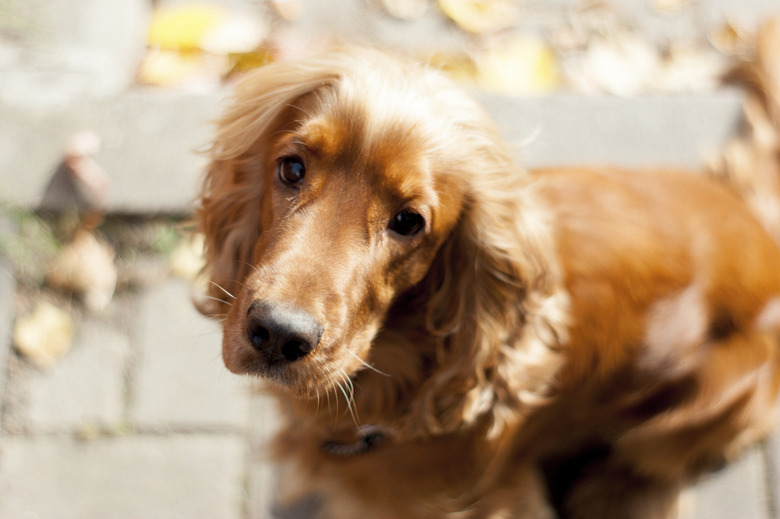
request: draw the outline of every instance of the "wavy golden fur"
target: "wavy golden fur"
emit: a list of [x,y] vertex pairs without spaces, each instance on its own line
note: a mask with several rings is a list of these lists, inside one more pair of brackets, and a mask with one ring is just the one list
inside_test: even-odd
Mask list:
[[224,318],[223,358],[230,371],[264,377],[287,419],[274,448],[293,473],[282,485],[288,493],[323,498],[323,513],[332,518],[497,518],[501,517],[634,518],[673,517],[677,494],[684,485],[768,432],[780,380],[780,251],[738,199],[713,183],[685,173],[574,169],[528,172],[519,167],[484,111],[436,71],[373,51],[351,50],[264,67],[242,82],[221,121],[197,216],[206,240],[212,314]]

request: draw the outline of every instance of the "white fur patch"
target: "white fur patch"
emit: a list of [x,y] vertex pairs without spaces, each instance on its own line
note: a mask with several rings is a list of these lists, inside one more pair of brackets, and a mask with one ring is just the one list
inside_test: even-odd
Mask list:
[[680,364],[685,359],[691,360],[696,356],[691,355],[692,350],[705,341],[708,327],[708,313],[700,287],[693,283],[680,292],[654,303],[649,310],[646,320],[645,339],[645,349],[642,355],[642,365],[648,369],[684,370],[689,366]]
[[775,297],[767,302],[756,320],[756,325],[759,330],[763,331],[780,332],[780,297]]

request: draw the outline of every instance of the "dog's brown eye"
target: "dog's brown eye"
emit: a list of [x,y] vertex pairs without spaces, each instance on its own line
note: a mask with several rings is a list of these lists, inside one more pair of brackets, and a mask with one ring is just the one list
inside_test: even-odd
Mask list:
[[389,229],[401,235],[408,236],[416,234],[423,229],[425,222],[424,218],[418,213],[409,210],[405,210],[398,213],[389,221]]
[[279,162],[278,171],[278,175],[281,181],[288,186],[293,187],[297,187],[301,182],[305,176],[306,170],[304,163],[299,157],[293,156],[285,157]]

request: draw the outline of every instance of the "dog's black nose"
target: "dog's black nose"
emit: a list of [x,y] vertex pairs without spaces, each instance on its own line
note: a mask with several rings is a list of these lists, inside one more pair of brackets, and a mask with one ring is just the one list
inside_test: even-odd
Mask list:
[[246,331],[249,342],[256,350],[275,362],[293,362],[305,356],[315,349],[320,340],[323,330],[322,326],[310,314],[297,309],[274,305],[259,300],[253,302],[248,309]]

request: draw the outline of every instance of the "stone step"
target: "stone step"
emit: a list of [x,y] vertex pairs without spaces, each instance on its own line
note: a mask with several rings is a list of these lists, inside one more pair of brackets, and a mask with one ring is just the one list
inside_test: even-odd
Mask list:
[[[152,89],[136,89],[125,95],[107,99],[85,98],[65,108],[32,114],[28,110],[0,105],[0,200],[27,207],[37,207],[70,139],[80,130],[89,129],[101,138],[102,148],[95,158],[110,176],[112,184],[109,208],[111,212],[141,214],[158,213],[186,214],[190,212],[207,160],[196,152],[208,145],[213,131],[211,121],[220,113],[225,94],[182,93]],[[604,163],[634,167],[669,165],[696,169],[705,154],[716,151],[735,130],[741,117],[741,91],[725,89],[696,95],[662,95],[625,98],[602,96],[560,95],[529,98],[479,94],[477,98],[494,118],[505,137],[516,149],[523,163],[529,166],[541,166]]]

